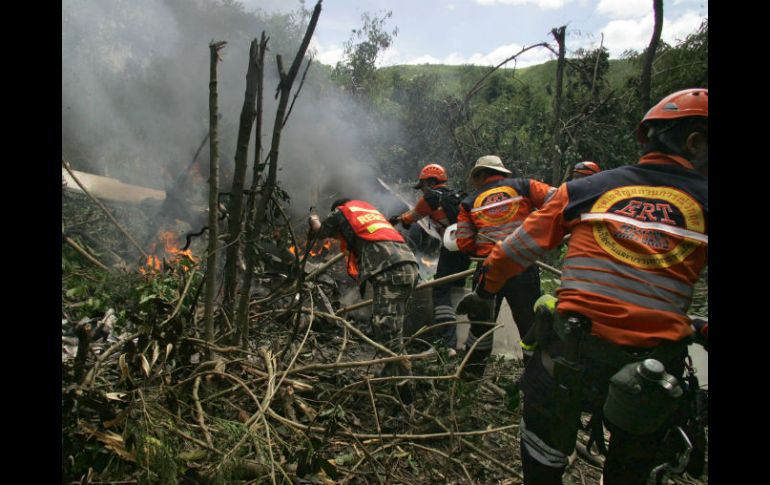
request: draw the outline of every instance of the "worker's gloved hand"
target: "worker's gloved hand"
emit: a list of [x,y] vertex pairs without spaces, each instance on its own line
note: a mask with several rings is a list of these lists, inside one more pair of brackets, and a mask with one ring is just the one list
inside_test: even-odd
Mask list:
[[495,300],[494,295],[484,291],[477,290],[466,295],[460,302],[456,310],[456,314],[467,314],[470,321],[492,321],[494,318]]
[[707,352],[708,350],[708,321],[698,318],[692,319],[693,336],[693,340],[697,343],[701,344]]
[[396,215],[397,216],[392,216],[392,217],[388,219],[388,221],[391,225],[395,226],[401,222],[400,216]]

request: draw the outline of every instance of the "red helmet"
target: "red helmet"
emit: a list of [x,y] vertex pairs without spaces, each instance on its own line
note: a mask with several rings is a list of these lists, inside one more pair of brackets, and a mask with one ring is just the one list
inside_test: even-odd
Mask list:
[[446,172],[444,168],[437,164],[429,164],[423,167],[419,175],[419,180],[415,187],[416,188],[421,188],[423,181],[432,178],[436,179],[440,182],[444,182],[448,181],[448,177]]
[[645,123],[651,120],[671,120],[689,117],[701,117],[708,118],[708,89],[697,88],[678,91],[667,96],[649,110],[640,123],[637,129],[637,138],[641,144],[648,142],[647,130]]
[[578,173],[582,174],[586,176],[592,175],[600,172],[601,168],[595,162],[591,161],[583,161],[576,164],[574,168],[573,173]]

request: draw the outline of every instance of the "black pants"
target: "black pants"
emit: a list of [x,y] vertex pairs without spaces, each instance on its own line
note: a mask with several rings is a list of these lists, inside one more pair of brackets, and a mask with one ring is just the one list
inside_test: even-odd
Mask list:
[[[518,276],[509,279],[497,294],[494,318],[496,320],[500,310],[503,298],[508,302],[520,335],[522,339],[526,336],[530,328],[534,325],[535,315],[533,308],[535,302],[541,294],[539,270],[538,266],[532,266]],[[481,336],[490,329],[490,325],[478,324],[471,324],[469,334],[465,346],[468,351],[476,343],[475,350],[471,353],[466,370],[475,377],[482,377],[486,366],[486,359],[491,355],[493,344],[493,334],[488,335],[477,343]],[[480,264],[474,276],[474,285],[478,280],[482,268]]]
[[[455,310],[451,300],[451,288],[458,287],[462,288],[465,284],[465,278],[452,282],[437,286],[432,289],[432,297],[434,308],[434,323],[450,322],[456,320]],[[442,247],[440,252],[435,279],[461,272],[467,269],[470,264],[470,259],[468,255],[459,251],[448,251],[446,248]],[[452,348],[456,347],[457,339],[456,325],[449,325],[439,329],[438,332],[445,345]]]
[[[503,299],[507,301],[516,324],[520,337],[524,338],[534,324],[535,314],[533,309],[535,301],[541,296],[539,267],[533,265],[519,275],[508,280],[496,295],[495,320],[499,314]],[[471,325],[469,339],[471,343],[477,339],[490,328],[484,325]],[[480,263],[474,276],[474,285],[478,280],[482,267]],[[478,349],[488,348],[491,353],[491,337],[488,345],[479,345]]]
[[[524,395],[522,419],[520,429],[524,484],[561,484],[561,476],[567,464],[567,458],[573,451],[580,419],[564,421],[555,408],[556,383],[552,373],[552,358],[561,354],[563,349],[560,341],[548,346],[546,351],[538,349],[528,363],[521,381],[521,389]],[[605,485],[644,485],[651,471],[657,464],[655,460],[657,451],[666,433],[673,425],[673,416],[658,431],[645,435],[633,435],[618,428],[605,419],[605,423],[611,434],[603,475]],[[581,361],[582,371],[582,411],[597,412],[606,398],[610,377],[620,369],[583,357]],[[667,371],[680,380],[684,371],[685,348],[682,355],[663,363]],[[567,446],[561,445],[567,442],[572,444]],[[565,433],[572,435],[565,438]]]

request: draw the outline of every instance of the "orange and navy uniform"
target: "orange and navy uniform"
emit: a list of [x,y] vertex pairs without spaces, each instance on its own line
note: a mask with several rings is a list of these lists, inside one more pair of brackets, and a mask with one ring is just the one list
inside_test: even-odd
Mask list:
[[535,179],[506,178],[502,175],[494,175],[485,179],[482,187],[468,195],[461,203],[456,235],[458,248],[465,253],[478,256],[486,256],[493,250],[496,241],[502,240],[522,224],[529,214],[549,201],[557,189]]
[[362,200],[351,200],[336,208],[324,221],[318,234],[318,238],[333,237],[339,240],[342,251],[347,254],[347,271],[352,278],[361,281],[394,265],[405,262],[416,262],[403,237],[374,206]]
[[435,186],[425,195],[420,198],[413,209],[408,210],[399,216],[402,222],[407,225],[412,224],[426,217],[430,217],[437,227],[438,232],[443,236],[444,230],[453,223],[448,217],[439,200],[440,195],[451,191],[446,184],[441,184]]
[[708,189],[706,177],[696,172],[690,162],[682,157],[656,152],[644,155],[637,164],[603,172],[561,185],[549,203],[526,219],[521,227],[497,244],[484,263],[485,270],[481,290],[496,293],[509,278],[518,274],[549,250],[558,246],[567,232],[571,233],[564,262],[560,287],[557,291],[559,314],[579,313],[593,321],[592,333],[603,339],[622,346],[652,347],[667,341],[677,341],[691,335],[690,320],[687,316],[694,285],[707,261]]

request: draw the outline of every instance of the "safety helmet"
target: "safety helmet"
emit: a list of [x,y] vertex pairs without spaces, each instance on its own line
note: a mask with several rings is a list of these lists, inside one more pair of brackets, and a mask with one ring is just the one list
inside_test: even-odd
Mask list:
[[592,175],[597,173],[601,171],[601,168],[595,162],[591,161],[581,161],[574,166],[573,173],[579,173],[586,176]]
[[433,178],[440,182],[444,182],[448,181],[448,177],[445,169],[441,165],[435,164],[429,164],[422,168],[418,178],[419,178],[418,183],[413,187],[416,189],[422,187],[424,181],[428,179]]
[[640,143],[644,143],[649,142],[647,122],[653,120],[673,120],[690,117],[701,117],[708,118],[708,89],[700,88],[695,88],[678,91],[667,96],[649,110],[644,117],[637,128],[637,138]]

